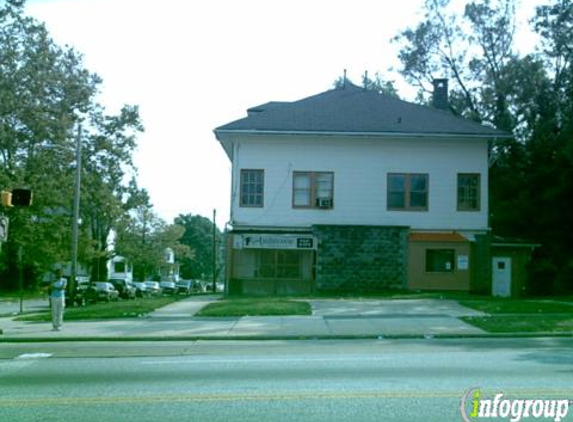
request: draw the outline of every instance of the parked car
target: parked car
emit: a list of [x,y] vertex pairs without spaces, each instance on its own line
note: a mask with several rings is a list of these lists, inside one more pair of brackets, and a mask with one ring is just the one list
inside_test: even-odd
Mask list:
[[115,288],[118,292],[120,298],[127,299],[135,299],[136,295],[136,288],[132,284],[132,283],[125,279],[121,279],[110,279],[109,281]]
[[[224,290],[224,284],[220,282],[216,282],[215,286],[216,292],[223,292]],[[213,284],[210,282],[209,282],[205,284],[205,291],[212,292],[213,290]]]
[[193,279],[193,283],[192,287],[193,291],[200,293],[203,293],[207,291],[207,284],[209,283],[198,279],[194,280]]
[[[68,284],[68,290],[66,293],[66,306],[71,306],[76,305],[81,306],[85,305],[86,301],[86,295],[89,284],[88,278],[84,277],[77,277],[76,282],[75,290],[73,294],[69,288],[69,281]],[[72,301],[72,295],[73,297],[73,304]]]
[[191,294],[193,286],[191,280],[179,280],[176,284],[177,289],[176,292],[178,294],[182,293],[186,295],[187,295]]
[[93,302],[102,301],[117,301],[119,298],[119,293],[110,282],[95,282],[90,284],[87,290],[86,295],[86,299]]
[[159,283],[154,281],[145,281],[146,288],[149,293],[150,296],[157,296],[161,294],[161,289]]
[[163,294],[167,294],[171,295],[176,293],[177,292],[177,288],[175,282],[169,281],[161,281],[159,284],[162,292]]
[[197,279],[198,280],[193,280],[193,284],[192,287],[193,291],[201,293],[204,292],[206,292],[206,287],[205,282],[202,281]]
[[151,292],[147,289],[147,285],[143,282],[133,282],[133,284],[136,290],[136,297],[146,297],[150,296]]
[[[73,293],[69,288],[66,293],[65,300],[66,306],[70,307],[75,305],[80,306],[85,305],[86,301],[86,297],[87,289],[83,289],[78,285]],[[72,301],[72,295],[73,297],[73,304]]]

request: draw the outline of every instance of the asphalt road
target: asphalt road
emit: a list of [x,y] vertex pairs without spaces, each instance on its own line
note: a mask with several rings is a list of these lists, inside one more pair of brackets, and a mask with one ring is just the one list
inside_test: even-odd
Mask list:
[[[470,388],[480,387],[485,397],[501,392],[508,397],[528,399],[542,398],[573,399],[573,339],[545,339],[400,340],[362,341],[165,342],[6,343],[0,347],[0,419],[4,421],[101,421],[226,421],[437,421],[461,421],[460,402]],[[573,420],[573,410],[564,420]]]

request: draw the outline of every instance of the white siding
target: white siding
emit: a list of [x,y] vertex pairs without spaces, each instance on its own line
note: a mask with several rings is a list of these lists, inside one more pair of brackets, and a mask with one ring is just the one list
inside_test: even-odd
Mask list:
[[[232,211],[231,216],[235,226],[296,227],[308,227],[315,224],[402,225],[416,229],[459,230],[482,230],[488,228],[487,171],[487,141],[477,139],[450,139],[434,140],[425,138],[407,139],[316,137],[297,137],[275,136],[266,138],[245,136],[235,140],[233,174]],[[429,177],[429,190],[428,211],[387,211],[386,181],[388,173],[427,173]],[[334,171],[334,209],[292,209],[292,177],[293,171]],[[265,169],[264,208],[239,208],[240,169]],[[477,212],[457,212],[457,173],[480,173],[481,210]]]

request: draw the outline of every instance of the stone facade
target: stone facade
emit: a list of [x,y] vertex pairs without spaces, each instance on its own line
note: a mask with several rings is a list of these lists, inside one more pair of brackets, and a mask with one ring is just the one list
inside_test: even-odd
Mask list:
[[408,249],[408,227],[391,226],[315,225],[312,230],[318,239],[318,247],[316,259],[316,291],[339,291],[368,292],[379,291],[391,288],[407,289]]

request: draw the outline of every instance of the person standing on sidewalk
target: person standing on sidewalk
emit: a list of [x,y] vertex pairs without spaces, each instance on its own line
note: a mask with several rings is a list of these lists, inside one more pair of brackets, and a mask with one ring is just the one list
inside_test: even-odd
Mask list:
[[61,269],[56,269],[56,275],[55,280],[52,282],[51,287],[50,299],[52,320],[53,327],[53,331],[60,331],[63,323],[63,316],[65,304],[65,292],[67,281],[62,275]]

